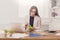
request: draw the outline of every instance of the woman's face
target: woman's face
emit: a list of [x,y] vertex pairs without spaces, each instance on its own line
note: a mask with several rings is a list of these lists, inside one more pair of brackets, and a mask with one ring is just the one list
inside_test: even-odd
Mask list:
[[35,15],[36,11],[36,9],[32,9],[30,15],[33,16]]

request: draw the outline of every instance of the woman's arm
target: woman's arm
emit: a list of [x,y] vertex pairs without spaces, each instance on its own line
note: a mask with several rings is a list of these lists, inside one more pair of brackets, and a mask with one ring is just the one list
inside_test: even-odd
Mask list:
[[41,27],[41,18],[39,17],[38,23],[38,27]]
[[34,28],[38,30],[39,28],[40,30],[41,24],[41,19],[42,18],[38,17],[38,20],[36,25],[38,25]]

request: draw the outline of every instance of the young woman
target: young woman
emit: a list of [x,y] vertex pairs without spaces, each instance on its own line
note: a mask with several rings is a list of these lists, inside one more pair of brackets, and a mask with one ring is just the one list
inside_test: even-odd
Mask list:
[[32,6],[30,9],[29,16],[26,17],[24,21],[25,21],[23,25],[25,27],[21,28],[18,24],[15,24],[14,28],[15,32],[25,32],[29,31],[29,26],[31,26],[33,30],[39,30],[41,25],[41,19],[38,13],[38,10],[36,6]]
[[37,30],[39,30],[41,25],[41,19],[38,13],[38,10],[36,6],[32,6],[30,9],[29,16],[28,15],[25,19],[25,30],[29,31],[27,30],[29,30],[29,26],[33,27],[32,28],[32,29]]

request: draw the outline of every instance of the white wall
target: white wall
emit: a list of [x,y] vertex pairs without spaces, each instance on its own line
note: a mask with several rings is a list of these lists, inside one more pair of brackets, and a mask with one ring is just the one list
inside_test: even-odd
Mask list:
[[19,17],[24,17],[29,14],[29,10],[31,6],[37,6],[39,11],[40,16],[43,18],[49,18],[51,6],[51,1],[49,0],[19,0]]
[[0,24],[5,24],[10,23],[15,20],[18,16],[18,0],[0,0]]
[[[0,0],[0,27],[1,29],[6,26],[8,26],[8,28],[12,26],[8,25],[9,23],[13,23],[13,22],[23,22],[24,20],[22,20],[22,18],[19,17],[25,17],[26,15],[28,15],[29,12],[29,9],[32,5],[36,5],[38,8],[40,16],[45,19],[45,18],[49,18],[49,15],[50,15],[50,8],[51,8],[51,3],[50,3],[50,0]],[[4,26],[2,27],[2,26]],[[42,21],[43,21],[43,20]],[[46,23],[46,22],[45,22]],[[2,24],[2,25],[1,25]],[[4,24],[4,25],[3,24]],[[5,25],[6,24],[6,25]],[[46,28],[47,28],[47,27]]]
[[56,11],[60,17],[60,0],[57,0],[57,5],[58,9],[57,7]]

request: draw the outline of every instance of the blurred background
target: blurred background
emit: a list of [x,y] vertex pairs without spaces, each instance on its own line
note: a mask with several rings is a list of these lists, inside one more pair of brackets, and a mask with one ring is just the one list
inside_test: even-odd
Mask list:
[[[39,14],[41,17],[42,26],[41,29],[44,30],[60,30],[60,24],[59,26],[60,22],[60,0],[0,0],[0,29],[5,29],[3,27],[7,28],[11,28],[13,24],[18,23],[21,25],[22,25],[24,21],[24,17],[27,15],[29,15],[29,11],[30,7],[34,5],[35,6],[37,6],[39,13]],[[56,13],[56,17],[55,15]]]

